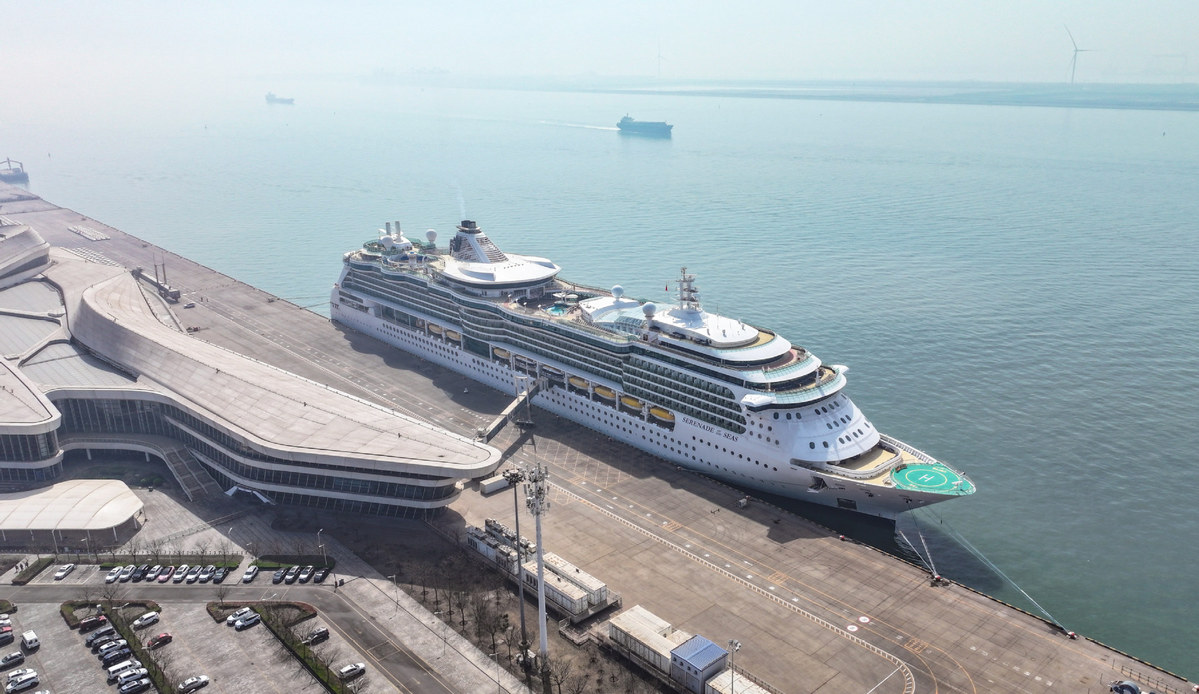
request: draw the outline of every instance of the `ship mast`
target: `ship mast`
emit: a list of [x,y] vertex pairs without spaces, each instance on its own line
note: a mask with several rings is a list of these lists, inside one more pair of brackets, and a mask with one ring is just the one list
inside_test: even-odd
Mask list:
[[678,292],[679,308],[683,311],[697,313],[701,311],[701,307],[699,297],[699,290],[694,286],[695,274],[688,274],[685,266],[681,268],[678,284]]

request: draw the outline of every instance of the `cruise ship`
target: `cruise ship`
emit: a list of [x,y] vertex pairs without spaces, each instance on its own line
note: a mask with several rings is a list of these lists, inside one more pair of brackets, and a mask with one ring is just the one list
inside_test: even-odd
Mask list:
[[431,229],[423,239],[410,240],[389,223],[361,248],[344,254],[344,267],[330,298],[332,320],[503,391],[531,398],[531,403],[678,465],[743,488],[893,520],[904,511],[974,493],[975,487],[966,476],[922,451],[877,431],[845,393],[847,366],[828,364],[771,330],[707,311],[702,307],[696,277],[683,269],[675,284],[676,298],[669,306],[632,298],[619,286],[604,289],[573,284],[559,277],[560,267],[548,259],[503,252],[474,221],[463,220],[445,246]]

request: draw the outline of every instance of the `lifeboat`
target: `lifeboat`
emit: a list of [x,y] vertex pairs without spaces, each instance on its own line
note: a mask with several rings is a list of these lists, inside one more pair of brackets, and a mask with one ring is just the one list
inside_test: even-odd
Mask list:
[[589,385],[588,381],[579,377],[575,376],[571,376],[568,380],[571,385],[577,388],[585,390],[588,389]]
[[640,410],[642,407],[642,403],[639,399],[626,395],[622,395],[620,399],[622,404],[627,407],[636,410]]
[[442,335],[444,331],[440,325],[429,323],[428,328],[429,332],[436,335]]
[[541,369],[546,375],[551,377],[560,378],[564,377],[564,372],[561,370],[551,366],[546,365],[542,365]]
[[456,331],[447,329],[445,332],[445,336],[449,339],[455,341],[461,341],[461,334]]
[[495,356],[501,359],[507,359],[512,355],[509,351],[505,349],[497,347],[494,347],[492,351]]
[[652,416],[664,422],[669,422],[673,423],[675,420],[675,415],[666,409],[658,407],[651,407],[649,411]]
[[594,393],[605,400],[614,400],[616,397],[616,393],[612,389],[602,386],[596,386],[594,389]]

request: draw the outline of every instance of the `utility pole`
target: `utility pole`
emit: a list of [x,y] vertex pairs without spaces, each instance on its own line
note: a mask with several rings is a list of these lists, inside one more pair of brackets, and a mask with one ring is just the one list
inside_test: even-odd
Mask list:
[[538,664],[545,694],[552,694],[552,690],[548,660],[548,643],[544,571],[544,565],[541,516],[550,508],[547,484],[548,472],[539,462],[534,468],[526,472],[526,500],[528,508],[535,520],[538,579],[539,643],[539,651]]
[[519,524],[519,484],[525,480],[525,472],[520,466],[503,472],[503,476],[513,488],[514,496],[514,507],[516,542],[516,549],[518,557],[517,567],[518,577],[521,637],[520,646],[520,660],[522,669],[526,675],[526,684],[530,671],[527,655],[529,644],[527,637],[527,632],[525,612],[524,576],[523,566],[525,559],[521,544],[521,538]]

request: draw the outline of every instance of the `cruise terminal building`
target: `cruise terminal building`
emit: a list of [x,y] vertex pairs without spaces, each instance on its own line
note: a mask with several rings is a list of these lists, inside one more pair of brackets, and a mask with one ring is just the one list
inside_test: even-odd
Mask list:
[[500,465],[500,451],[208,342],[186,331],[154,288],[126,269],[76,251],[50,246],[31,228],[0,217],[0,504],[11,494],[56,483],[61,478],[64,451],[111,449],[137,451],[162,458],[189,498],[218,491],[245,490],[265,502],[396,517],[425,517],[444,508],[459,494],[459,481],[487,476]]

